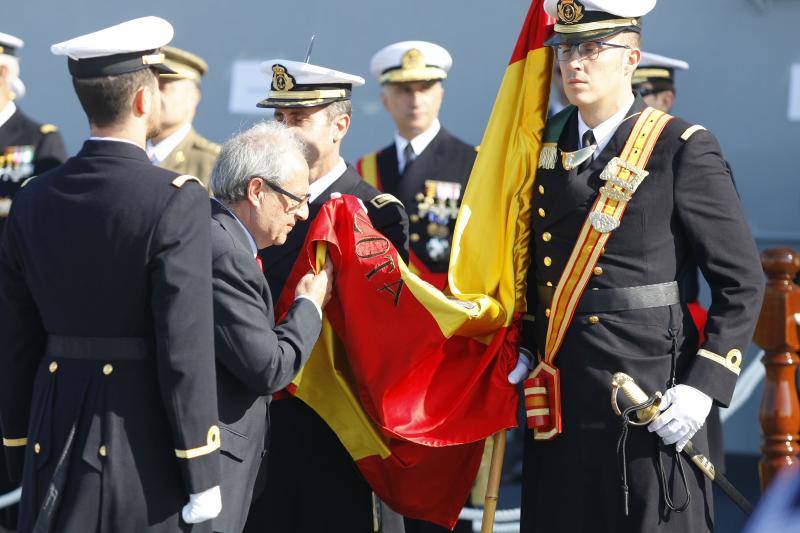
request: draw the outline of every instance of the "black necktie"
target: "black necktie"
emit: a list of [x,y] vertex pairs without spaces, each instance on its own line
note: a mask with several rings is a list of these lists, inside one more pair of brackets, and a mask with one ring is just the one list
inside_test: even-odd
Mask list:
[[[597,145],[594,135],[592,130],[587,130],[584,134],[582,138],[582,148],[593,147],[596,149]],[[579,167],[578,171],[579,173],[585,171],[590,165],[594,158],[594,154],[593,154],[583,162]]]
[[403,175],[409,168],[414,160],[416,155],[412,146],[410,142],[405,146],[403,151],[404,159]]

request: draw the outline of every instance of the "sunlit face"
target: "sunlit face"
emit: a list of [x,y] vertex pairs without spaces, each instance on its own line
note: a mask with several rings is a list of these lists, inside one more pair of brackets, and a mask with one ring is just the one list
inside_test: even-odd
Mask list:
[[388,83],[383,86],[381,92],[381,100],[384,107],[389,112],[399,131],[403,135],[412,138],[426,131],[438,117],[444,94],[444,89],[441,81],[420,81],[401,83]]
[[143,88],[148,102],[148,113],[146,138],[151,139],[157,137],[161,131],[161,93],[157,84],[155,75],[149,85]]
[[637,85],[636,90],[645,94],[642,98],[646,105],[667,113],[670,112],[674,104],[675,95],[673,91],[665,90],[653,92],[654,86],[648,81]]
[[[559,66],[563,80],[564,90],[570,103],[579,107],[586,106],[591,106],[623,91],[630,91],[630,76],[638,63],[640,55],[639,49],[634,49],[600,46],[594,59],[580,58],[578,51],[573,49],[569,60],[559,60]],[[627,44],[621,35],[605,38],[605,42],[621,45]]]
[[312,107],[282,108],[275,109],[274,119],[284,124],[295,131],[303,140],[306,146],[306,156],[309,166],[313,166],[316,161],[327,158],[333,151],[338,149],[337,143],[339,139],[337,126],[330,116],[325,106],[316,106]]
[[251,212],[251,219],[248,226],[253,234],[259,248],[284,244],[290,232],[297,222],[308,218],[309,212],[307,197],[309,186],[309,168],[301,153],[297,152],[292,159],[292,163],[285,171],[288,179],[284,180],[279,186],[289,194],[304,200],[299,201],[271,188],[262,180],[251,202],[256,207]]
[[159,84],[161,95],[161,124],[162,130],[169,130],[191,122],[194,118],[196,110],[200,100],[200,90],[194,81],[186,79],[179,79],[159,78]]

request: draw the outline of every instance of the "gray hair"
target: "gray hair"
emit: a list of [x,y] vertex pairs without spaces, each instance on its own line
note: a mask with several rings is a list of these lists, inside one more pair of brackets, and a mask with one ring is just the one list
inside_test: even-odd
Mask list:
[[213,194],[219,200],[225,202],[236,202],[245,198],[248,184],[253,176],[259,176],[277,185],[284,183],[288,178],[286,172],[293,166],[292,158],[297,155],[305,157],[305,144],[298,135],[281,123],[274,121],[264,121],[256,124],[247,130],[236,135],[223,144],[212,171],[210,181]]

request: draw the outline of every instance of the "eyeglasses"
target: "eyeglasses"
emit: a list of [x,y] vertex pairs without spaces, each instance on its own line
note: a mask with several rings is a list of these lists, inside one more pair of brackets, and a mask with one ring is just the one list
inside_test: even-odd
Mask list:
[[[297,207],[307,202],[310,198],[310,194],[306,194],[302,196],[298,196],[284,189],[263,176],[252,176],[252,178],[260,178],[265,182],[267,186],[276,192],[285,196],[297,202]],[[271,179],[277,179],[276,177]]]
[[624,49],[630,49],[629,46],[600,41],[585,41],[587,42],[573,43],[571,44],[563,43],[553,46],[555,50],[557,58],[559,62],[566,62],[570,61],[573,55],[573,50],[577,49],[578,61],[592,61],[596,60],[602,51],[613,48]]

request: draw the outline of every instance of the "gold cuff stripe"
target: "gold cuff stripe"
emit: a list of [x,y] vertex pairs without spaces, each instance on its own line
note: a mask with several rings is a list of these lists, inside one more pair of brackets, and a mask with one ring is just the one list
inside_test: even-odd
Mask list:
[[693,125],[685,130],[681,136],[682,141],[688,141],[691,137],[691,136],[699,131],[706,130],[705,126],[699,125]]
[[404,207],[401,201],[394,196],[388,193],[383,193],[376,196],[371,200],[370,199],[370,204],[379,209],[390,203],[394,203],[398,204],[402,207]]
[[401,83],[419,81],[424,81],[441,80],[447,78],[447,72],[440,68],[436,67],[426,67],[421,69],[396,69],[388,71],[381,75],[378,80],[380,84],[387,83]]
[[207,444],[196,448],[185,450],[176,449],[175,451],[177,458],[187,459],[191,459],[203,456],[211,453],[220,448],[220,430],[218,426],[215,425],[210,427],[207,437]]
[[697,355],[701,356],[721,365],[738,376],[741,371],[742,355],[741,351],[737,349],[733,349],[728,352],[727,358],[704,349],[699,349]]
[[569,25],[557,24],[553,27],[556,33],[569,34],[593,31],[609,29],[614,29],[629,26],[639,26],[639,21],[633,17],[629,19],[614,19],[595,22],[582,24],[571,24]]
[[158,65],[163,63],[165,59],[165,55],[162,53],[156,54],[146,55],[142,57],[142,63],[145,65]]
[[22,438],[16,438],[12,439],[8,438],[3,438],[3,445],[7,447],[15,447],[26,446],[28,441],[27,436]]
[[300,91],[269,91],[268,95],[268,99],[308,100],[317,99],[342,98],[348,95],[344,89],[332,89],[330,90]]
[[524,394],[527,395],[532,395],[539,394],[546,395],[547,393],[546,388],[544,387],[530,387],[524,389]]

